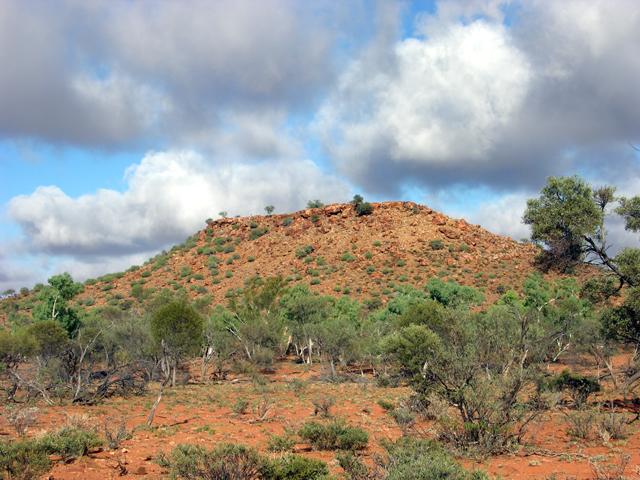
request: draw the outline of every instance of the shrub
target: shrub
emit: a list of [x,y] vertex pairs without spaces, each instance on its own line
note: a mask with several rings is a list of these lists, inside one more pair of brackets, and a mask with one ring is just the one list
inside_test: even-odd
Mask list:
[[232,411],[238,415],[242,415],[246,413],[249,405],[249,403],[246,399],[240,398],[238,398],[232,407]]
[[263,471],[263,478],[266,480],[320,480],[326,478],[329,472],[326,464],[320,460],[308,458],[297,455],[287,455],[270,462]]
[[432,250],[441,250],[444,248],[444,244],[442,240],[431,240],[429,243],[430,246]]
[[478,471],[470,472],[465,471],[452,457],[437,444],[431,441],[414,439],[405,437],[395,442],[385,442],[383,445],[387,453],[385,457],[380,459],[376,468],[372,471],[356,457],[350,453],[341,453],[336,456],[338,463],[345,471],[347,478],[351,480],[366,480],[373,479],[396,480],[485,480],[489,478],[483,473]]
[[7,411],[7,421],[15,430],[20,437],[26,435],[28,429],[36,423],[38,412],[38,408],[34,407],[29,407],[25,408],[14,408]]
[[381,399],[379,399],[377,403],[382,408],[386,411],[391,411],[395,409],[395,404],[392,402],[387,400]]
[[584,376],[572,373],[566,369],[562,373],[551,379],[548,383],[549,388],[557,391],[564,390],[568,390],[576,406],[579,408],[587,401],[589,396],[593,393],[599,392],[601,388],[597,378]]
[[286,227],[292,224],[293,222],[293,218],[289,217],[283,218],[282,225]]
[[90,449],[101,446],[103,442],[98,436],[95,430],[72,426],[67,426],[55,432],[46,434],[38,442],[39,446],[48,454],[55,454],[59,455],[66,461],[73,458],[77,458],[86,455]]
[[352,254],[349,252],[344,252],[340,258],[342,261],[351,262],[356,260],[356,257]]
[[267,449],[271,452],[288,452],[292,450],[295,445],[295,439],[290,436],[292,435],[285,434],[283,435],[271,435],[268,441]]
[[601,415],[598,421],[599,431],[600,435],[605,442],[607,442],[611,439],[616,440],[624,439],[628,436],[626,416],[618,414],[614,411],[610,411]]
[[112,419],[107,418],[104,422],[103,427],[103,433],[108,445],[109,449],[114,450],[118,449],[122,441],[130,439],[132,437],[131,432],[127,429],[125,419],[121,418],[117,423]]
[[390,411],[390,415],[395,421],[401,430],[405,435],[415,423],[416,419],[416,415],[409,409],[405,407],[401,407]]
[[578,411],[567,414],[567,418],[569,425],[567,432],[572,437],[584,440],[589,439],[593,431],[596,418],[595,412],[588,410],[580,410]]
[[314,247],[311,245],[308,245],[300,247],[296,250],[296,257],[301,259],[306,257],[312,253],[314,252]]
[[268,233],[268,228],[264,227],[259,227],[255,228],[252,228],[250,232],[250,240],[254,240]]
[[327,395],[323,395],[312,400],[314,407],[314,415],[320,415],[321,417],[328,418],[331,416],[330,410],[335,404],[335,398]]
[[355,209],[357,215],[360,216],[368,215],[373,212],[373,208],[371,204],[364,201],[363,197],[359,195],[354,195],[352,202],[351,202]]
[[350,427],[340,420],[336,420],[326,424],[315,422],[308,422],[303,425],[299,432],[300,437],[309,442],[313,448],[320,450],[355,450],[365,448],[368,443],[368,435],[366,431],[356,427]]
[[307,208],[320,208],[324,207],[324,205],[322,201],[315,199],[317,200],[309,200],[307,204]]
[[207,450],[203,447],[183,444],[177,446],[168,458],[162,459],[170,469],[171,478],[180,478],[186,480],[215,480],[219,479],[232,480],[257,480],[263,477],[261,473],[265,467],[265,462],[255,450],[241,445],[231,444],[221,444],[212,450]]
[[20,441],[0,442],[0,478],[16,480],[30,480],[38,478],[50,468],[50,461],[47,454],[39,445],[37,441],[33,440],[24,440]]

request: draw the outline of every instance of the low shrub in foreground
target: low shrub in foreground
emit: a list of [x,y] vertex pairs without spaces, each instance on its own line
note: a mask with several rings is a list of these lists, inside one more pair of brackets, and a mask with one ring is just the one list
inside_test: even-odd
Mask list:
[[48,455],[52,454],[59,455],[65,461],[86,455],[90,449],[102,446],[102,441],[94,430],[90,430],[77,427],[65,427],[57,431],[46,434],[39,438],[16,441],[0,442],[0,479],[23,480],[29,480],[37,478],[48,470],[51,464]]
[[441,446],[431,441],[421,440],[406,437],[394,442],[386,442],[384,446],[387,453],[385,457],[380,460],[375,469],[370,469],[351,453],[344,453],[337,456],[338,463],[345,471],[347,478],[351,480],[458,480],[487,480],[488,478],[485,473],[479,471],[469,472],[463,469]]
[[176,447],[169,456],[162,456],[158,462],[170,469],[170,477],[174,479],[196,480],[319,480],[327,478],[328,472],[327,466],[324,462],[295,455],[286,455],[272,460],[260,455],[255,449],[236,444],[222,444],[211,450],[198,446],[182,444]]
[[336,420],[329,423],[309,422],[303,425],[299,432],[300,437],[309,442],[313,448],[320,450],[358,450],[366,447],[368,443],[368,433],[360,428],[348,426],[344,421]]
[[37,478],[50,469],[50,461],[46,452],[33,440],[0,442],[0,479],[23,480],[29,480]]

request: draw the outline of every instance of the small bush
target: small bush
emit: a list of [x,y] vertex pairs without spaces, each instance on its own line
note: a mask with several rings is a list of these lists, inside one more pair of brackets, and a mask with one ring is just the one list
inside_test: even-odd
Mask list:
[[263,478],[266,480],[319,480],[324,479],[328,476],[329,472],[327,465],[322,461],[297,455],[287,455],[270,462],[263,471]]
[[594,428],[596,419],[596,416],[594,412],[589,410],[581,410],[567,414],[567,419],[569,423],[569,427],[567,433],[572,437],[584,440],[590,438]]
[[286,434],[282,435],[273,435],[269,437],[267,449],[271,452],[276,452],[278,453],[291,451],[295,445],[295,439],[291,435]]
[[309,200],[307,204],[307,208],[311,208],[309,209],[316,208],[323,208],[324,206],[323,202],[320,202],[322,201],[315,199],[317,200]]
[[360,428],[347,426],[343,421],[336,420],[330,423],[324,424],[316,422],[308,422],[303,425],[299,432],[300,437],[309,442],[313,448],[320,450],[355,450],[365,448],[368,443],[368,433]]
[[101,446],[103,442],[98,436],[95,430],[82,428],[73,426],[67,426],[55,432],[46,434],[38,442],[40,446],[46,453],[60,455],[65,461],[86,455],[91,449]]
[[391,411],[395,409],[395,404],[392,402],[387,400],[381,399],[379,399],[377,403],[382,408],[386,411]]
[[314,247],[311,245],[308,245],[300,247],[296,250],[296,257],[301,259],[306,257],[312,253],[314,252]]
[[395,421],[405,436],[411,428],[415,423],[416,419],[416,415],[409,409],[405,407],[401,407],[390,411],[390,415]]
[[292,224],[293,222],[293,218],[289,217],[283,218],[282,225],[286,227]]
[[35,440],[23,440],[21,441],[0,442],[0,478],[4,479],[19,480],[30,480],[38,478],[50,469],[50,461],[47,454]]
[[343,253],[340,259],[343,261],[350,262],[352,262],[356,260],[356,257],[352,254],[350,252],[347,252]]
[[325,418],[329,418],[331,415],[330,409],[335,405],[335,398],[327,395],[323,395],[312,400],[314,407],[314,415],[318,415]]
[[568,390],[575,404],[578,408],[582,407],[590,395],[600,391],[601,388],[597,378],[584,376],[572,373],[565,369],[561,374],[551,379],[548,383],[549,388],[557,391],[564,390]]
[[19,436],[23,436],[27,434],[28,429],[36,423],[38,415],[38,408],[34,407],[29,407],[25,408],[16,408],[8,410],[7,415],[7,421],[14,429]]
[[161,458],[162,464],[169,467],[171,478],[180,478],[186,480],[218,479],[233,480],[257,480],[264,477],[260,474],[265,468],[265,462],[255,450],[241,445],[231,444],[221,444],[212,450],[207,450],[203,447],[183,444],[177,446],[172,452],[170,456]]
[[627,424],[625,416],[612,411],[602,414],[598,420],[599,433],[603,440],[603,441],[607,442],[612,439],[617,440],[628,438]]
[[442,240],[431,240],[429,243],[430,246],[432,250],[440,250],[444,249],[444,244]]
[[248,409],[249,403],[246,399],[240,398],[238,398],[232,407],[232,411],[236,414],[241,415],[247,414],[246,413]]
[[118,449],[123,441],[132,438],[131,432],[127,429],[125,419],[121,418],[117,423],[114,419],[107,418],[104,422],[103,427],[103,433],[108,445],[109,449],[114,450]]

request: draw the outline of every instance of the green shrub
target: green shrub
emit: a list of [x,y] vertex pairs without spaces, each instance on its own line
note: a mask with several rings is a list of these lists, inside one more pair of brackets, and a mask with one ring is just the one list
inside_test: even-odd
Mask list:
[[441,250],[444,248],[444,244],[442,240],[431,240],[429,243],[430,246],[432,250]]
[[254,240],[268,233],[268,228],[264,227],[261,227],[257,228],[252,228],[250,232],[250,240]]
[[271,452],[288,452],[292,450],[295,445],[295,439],[290,436],[292,435],[285,434],[283,435],[271,435],[268,441],[267,449]]
[[342,261],[351,262],[356,260],[356,257],[352,254],[349,252],[344,252],[340,258]]
[[303,425],[299,432],[300,437],[309,442],[313,448],[320,450],[355,450],[365,448],[368,443],[368,433],[360,428],[348,426],[344,421],[336,420],[329,423],[308,422]]
[[315,199],[317,200],[309,200],[307,204],[307,208],[320,208],[324,207],[324,205],[322,201]]
[[38,478],[50,469],[50,461],[47,454],[35,440],[23,440],[19,441],[0,442],[0,478],[10,480],[30,480]]
[[301,259],[306,257],[312,253],[314,252],[314,247],[311,245],[305,245],[307,246],[303,246],[296,249],[296,257]]
[[549,380],[547,384],[550,389],[558,391],[561,390],[568,390],[576,406],[581,407],[587,400],[589,396],[593,393],[599,392],[601,388],[597,378],[584,376],[572,373],[566,369],[562,373]]
[[177,446],[168,458],[162,458],[161,462],[170,469],[170,477],[188,480],[218,479],[223,480],[250,480],[264,478],[261,474],[267,465],[256,450],[241,445],[231,444],[220,444],[211,451],[199,446],[181,444]]
[[266,480],[319,480],[327,478],[329,471],[327,465],[322,461],[305,457],[298,455],[287,455],[269,462],[263,471],[263,478]]
[[286,227],[292,224],[293,222],[293,218],[289,217],[283,218],[282,225]]
[[77,458],[86,455],[90,449],[98,447],[102,445],[102,441],[94,430],[92,430],[76,427],[65,427],[55,432],[47,434],[38,441],[39,446],[48,454],[56,454],[61,456],[65,461],[73,458]]
[[232,407],[232,411],[237,414],[242,415],[246,413],[249,405],[249,403],[246,399],[242,398],[238,398]]

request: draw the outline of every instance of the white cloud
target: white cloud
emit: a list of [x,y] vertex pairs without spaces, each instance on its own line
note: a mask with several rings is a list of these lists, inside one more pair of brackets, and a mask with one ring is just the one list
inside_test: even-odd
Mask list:
[[[579,0],[515,2],[492,0],[470,0],[455,2],[439,2],[436,14],[419,16],[417,37],[386,44],[387,58],[377,50],[386,48],[374,42],[378,58],[386,58],[384,62],[371,61],[367,50],[340,76],[339,82],[318,113],[316,124],[338,168],[354,181],[371,190],[384,193],[397,192],[406,184],[439,188],[462,184],[510,189],[538,188],[548,175],[572,174],[591,162],[596,153],[640,140],[640,63],[636,48],[640,41],[640,4],[633,0]],[[606,160],[617,167],[603,172],[605,181],[630,165],[626,154],[610,155]],[[516,18],[508,26],[504,22],[504,6],[513,3]]]
[[339,167],[348,173],[357,176],[366,174],[366,169],[377,167],[376,162],[388,163],[399,169],[415,166],[464,166],[470,162],[484,164],[491,149],[500,138],[500,134],[513,119],[527,93],[531,74],[527,59],[512,45],[505,27],[476,21],[469,25],[454,25],[427,40],[406,39],[395,46],[395,69],[387,72],[371,72],[357,61],[342,78],[339,89],[324,106],[318,116],[318,124],[328,143],[339,135],[339,144],[332,151],[336,156]]
[[274,204],[279,212],[303,207],[308,198],[321,198],[334,200],[347,198],[348,191],[345,185],[334,177],[323,174],[312,161],[288,159],[254,164],[214,164],[193,151],[170,151],[147,154],[140,163],[129,167],[125,175],[127,187],[124,192],[105,189],[75,198],[69,196],[56,186],[39,187],[33,194],[14,197],[9,203],[9,214],[22,228],[33,249],[54,254],[73,255],[76,259],[98,257],[146,252],[183,239],[203,226],[205,218],[216,217],[218,212],[224,210],[232,214],[262,213],[264,205]]

